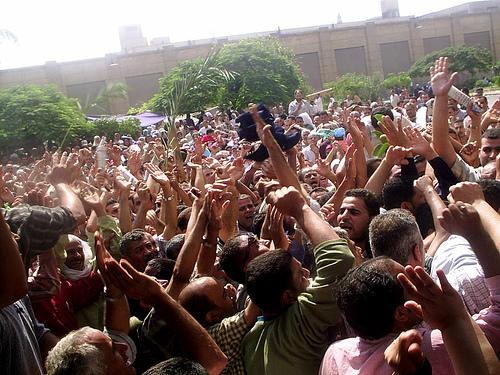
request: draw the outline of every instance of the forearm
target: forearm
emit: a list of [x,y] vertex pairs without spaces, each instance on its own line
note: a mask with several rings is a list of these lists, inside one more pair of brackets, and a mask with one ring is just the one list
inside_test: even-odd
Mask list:
[[432,140],[433,146],[438,155],[445,161],[450,168],[451,168],[455,161],[455,152],[449,140],[448,133],[448,121],[447,117],[448,105],[447,106],[448,100],[446,95],[442,96],[436,96],[434,104],[432,123]]
[[133,225],[133,229],[144,229],[146,224],[146,215],[147,211],[146,207],[144,203],[141,203],[138,209]]
[[105,328],[112,330],[127,333],[129,332],[129,324],[130,314],[127,299],[123,293],[119,289],[115,288],[111,288],[106,291],[105,296],[106,301],[105,308]]
[[132,229],[132,219],[130,206],[129,195],[128,191],[126,192],[120,193],[119,200],[119,207],[120,211],[119,214],[119,223],[120,229],[123,235],[131,231]]
[[484,277],[487,278],[493,277],[500,274],[500,252],[490,236],[487,232],[480,230],[471,235],[466,238],[469,242],[484,272]]
[[5,221],[3,214],[0,213],[0,238],[2,242],[2,246],[0,252],[2,255],[2,260],[0,263],[0,309],[9,305],[18,300],[27,294],[27,283],[25,269],[17,244],[12,236],[10,229]]
[[158,314],[162,316],[165,321],[169,322],[169,326],[177,332],[175,336],[179,339],[178,345],[183,348],[187,358],[191,359],[199,363],[211,374],[218,374],[223,370],[227,363],[227,358],[205,329],[170,296],[163,291],[154,302],[154,307]]
[[489,374],[487,365],[473,327],[471,319],[464,310],[464,316],[456,320],[445,329],[442,330],[443,341],[457,375],[484,374]]
[[187,234],[183,245],[178,256],[169,285],[167,287],[167,291],[171,297],[177,300],[179,295],[182,290],[189,282],[195,266],[200,250],[202,239],[206,224],[206,219],[198,217],[191,233]]
[[354,162],[356,163],[356,177],[355,175],[356,183],[356,187],[364,187],[368,181],[367,172],[367,166],[363,146],[361,143],[358,148],[356,144],[357,151],[358,150],[355,154]]
[[238,205],[239,193],[237,189],[233,187],[228,190],[232,194],[229,205],[222,215],[222,219],[223,225],[219,232],[219,236],[222,241],[226,241],[237,233],[237,222],[239,206]]
[[207,231],[206,238],[203,242],[197,261],[197,273],[200,275],[207,275],[207,276],[212,274],[213,268],[216,258],[216,250],[217,246],[218,230],[210,227]]
[[479,214],[480,215],[482,224],[485,230],[493,240],[495,245],[497,249],[500,248],[500,231],[497,229],[500,228],[500,216],[486,201],[480,200],[473,203],[474,209],[475,207]]
[[304,204],[300,217],[295,218],[299,224],[301,228],[309,238],[311,242],[313,247],[315,247],[319,244],[325,241],[330,240],[334,240],[339,238],[332,226],[322,219],[308,206]]
[[241,195],[245,194],[249,196],[254,204],[258,204],[256,203],[260,200],[259,199],[253,191],[246,185],[239,181],[236,181],[235,185]]
[[81,201],[68,184],[61,183],[54,185],[54,186],[60,200],[60,205],[69,209],[76,221],[78,225],[85,223],[86,219],[85,211]]
[[383,187],[385,183],[388,179],[390,175],[391,170],[393,166],[384,158],[379,166],[372,175],[369,179],[364,188],[376,194],[381,194]]
[[474,119],[471,123],[470,132],[468,140],[468,143],[472,143],[475,142],[475,144],[479,147],[481,143],[481,124],[479,118],[476,122]]
[[432,187],[427,187],[423,193],[426,201],[429,206],[431,210],[436,234],[427,252],[428,255],[433,256],[443,241],[447,239],[449,235],[445,229],[441,225],[438,218],[442,213],[446,206],[437,193]]
[[167,197],[164,195],[161,205],[163,212],[161,212],[165,215],[161,217],[165,225],[163,233],[163,239],[168,240],[177,234],[177,209],[176,200],[171,197]]

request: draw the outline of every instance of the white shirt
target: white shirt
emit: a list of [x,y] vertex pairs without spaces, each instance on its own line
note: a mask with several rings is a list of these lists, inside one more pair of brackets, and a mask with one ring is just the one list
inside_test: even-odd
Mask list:
[[451,285],[461,296],[470,314],[474,314],[491,305],[490,295],[486,284],[483,270],[478,261],[476,256],[467,240],[461,236],[455,235],[451,235],[448,239],[441,244],[435,254],[432,262],[431,271],[431,276],[436,282],[438,279],[436,271],[442,269]]

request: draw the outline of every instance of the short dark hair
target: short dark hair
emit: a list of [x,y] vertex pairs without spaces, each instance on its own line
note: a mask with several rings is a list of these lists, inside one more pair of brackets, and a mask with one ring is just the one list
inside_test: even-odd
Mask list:
[[120,253],[123,255],[128,255],[128,251],[130,243],[136,241],[141,240],[145,237],[147,233],[144,230],[140,229],[135,229],[125,234],[121,239],[119,245]]
[[369,190],[360,188],[352,189],[345,192],[344,197],[354,197],[359,198],[363,200],[367,208],[370,217],[374,217],[380,213],[380,205],[379,200],[375,194]]
[[165,253],[168,259],[177,260],[177,258],[184,244],[185,238],[185,234],[177,234],[168,241],[165,248]]
[[253,259],[248,265],[246,273],[246,285],[248,294],[253,302],[265,313],[279,313],[282,309],[282,296],[284,292],[292,287],[292,274],[291,265],[293,258],[289,252],[275,250],[267,252]]
[[483,133],[482,138],[492,139],[496,139],[500,138],[500,128],[489,128]]
[[376,170],[380,164],[382,160],[382,159],[377,157],[374,157],[367,159],[366,163],[367,167],[367,174],[369,178]]
[[389,270],[391,266],[389,257],[379,257],[365,261],[359,266],[350,270],[347,274],[339,283],[337,293],[338,306],[355,333],[363,339],[374,340],[384,337],[391,332],[394,322],[394,313],[397,307],[403,305],[404,301],[403,288]]
[[259,212],[254,215],[252,225],[252,233],[253,233],[258,236],[260,236],[260,235],[264,221],[265,221],[266,213],[267,212]]
[[143,373],[143,375],[209,375],[206,369],[198,363],[193,361],[186,358],[179,357],[175,357],[159,363],[155,365]]
[[393,177],[386,181],[383,187],[382,192],[382,196],[384,207],[387,211],[388,210],[396,208],[400,208],[403,202],[410,202],[414,194],[414,190],[413,186],[409,184],[404,182],[402,178],[397,177]]
[[483,192],[486,201],[494,210],[498,212],[500,205],[500,181],[496,180],[488,179],[480,179],[478,182]]
[[335,191],[333,190],[327,192],[326,193],[319,197],[317,201],[318,203],[321,207],[325,205],[328,200],[334,195]]
[[186,207],[178,216],[177,221],[177,225],[179,229],[184,233],[187,229],[188,223],[191,215],[192,209],[192,207]]
[[406,265],[411,254],[416,245],[422,246],[422,237],[414,217],[407,210],[401,209],[393,209],[375,217],[371,222],[369,228],[369,240],[372,253],[374,257],[385,255],[402,265]]
[[244,249],[242,249],[242,242],[244,237],[250,235],[247,233],[241,233],[227,240],[222,248],[219,258],[219,264],[229,278],[241,284],[245,284],[244,259]]
[[380,130],[380,128],[378,124],[378,120],[375,117],[375,115],[380,114],[385,116],[389,116],[393,121],[394,119],[394,115],[391,109],[388,108],[384,106],[377,106],[379,107],[375,107],[372,111],[371,118],[371,124],[376,130]]
[[161,280],[170,280],[175,266],[175,261],[170,259],[162,258],[158,257],[152,259],[148,261],[146,268],[145,274],[155,277]]

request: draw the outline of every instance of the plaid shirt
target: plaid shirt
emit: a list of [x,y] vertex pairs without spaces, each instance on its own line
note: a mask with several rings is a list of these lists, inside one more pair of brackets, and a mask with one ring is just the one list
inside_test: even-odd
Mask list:
[[253,327],[244,320],[244,310],[235,315],[224,319],[219,323],[207,329],[209,333],[220,348],[228,358],[228,363],[227,365],[221,374],[224,375],[245,375],[245,370],[241,347],[241,342],[246,333]]
[[[239,374],[245,375],[243,359],[240,345],[243,338],[253,325],[246,324],[243,311],[224,319],[219,323],[208,328],[208,332],[224,353],[228,359],[228,363],[222,374],[228,375]],[[168,322],[162,319],[160,315],[153,309],[148,315],[142,325],[141,332],[141,344],[143,348],[147,348],[147,355],[152,358],[151,363],[156,363],[167,358],[182,355],[178,350],[176,335],[185,333],[175,332]]]

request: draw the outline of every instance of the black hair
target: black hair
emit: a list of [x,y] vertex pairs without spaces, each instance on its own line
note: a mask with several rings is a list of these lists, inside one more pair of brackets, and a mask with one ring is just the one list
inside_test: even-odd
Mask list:
[[394,313],[397,307],[404,304],[404,294],[402,286],[390,272],[391,262],[388,257],[383,256],[365,261],[359,266],[350,270],[347,274],[339,283],[337,293],[337,303],[344,316],[357,335],[364,339],[375,340],[383,337],[391,332],[394,324]]
[[145,274],[155,277],[161,280],[170,280],[175,266],[175,261],[170,259],[162,258],[158,257],[152,259],[148,261],[146,268]]
[[492,139],[496,139],[500,138],[500,128],[489,128],[483,133],[482,138]]
[[291,265],[293,258],[290,253],[283,251],[269,251],[253,259],[248,265],[246,275],[246,285],[248,294],[253,302],[265,313],[280,313],[283,307],[282,302],[283,293],[288,289],[293,288],[292,281],[292,274]]
[[394,177],[389,179],[384,185],[382,191],[382,196],[384,207],[387,211],[388,210],[396,208],[400,208],[403,202],[410,202],[414,194],[414,190],[413,186],[407,183],[402,179],[398,177]]
[[367,159],[366,163],[367,167],[367,176],[370,177],[371,177],[376,170],[380,164],[382,160],[381,158],[374,157],[372,158]]
[[328,200],[334,195],[335,191],[333,190],[327,192],[320,197],[319,197],[317,201],[318,203],[321,207],[325,205]]
[[219,257],[219,264],[229,278],[241,284],[245,284],[244,260],[245,256],[244,252],[248,250],[242,248],[242,242],[244,237],[249,235],[247,234],[243,233],[232,237],[225,242]]
[[478,182],[482,190],[486,201],[497,213],[500,208],[500,181],[496,180],[488,179],[480,179]]
[[260,235],[264,221],[266,216],[266,212],[259,212],[261,213],[256,213],[253,218],[252,227],[252,233],[253,233],[258,236],[260,236]]
[[145,375],[208,375],[207,370],[203,366],[198,363],[186,358],[179,357],[175,357],[159,363],[150,368],[142,374]]
[[380,204],[379,200],[375,194],[369,190],[360,188],[352,189],[345,192],[344,197],[354,197],[359,198],[363,200],[368,211],[370,217],[377,216],[380,212]]
[[185,238],[185,234],[177,234],[168,241],[165,248],[165,253],[168,259],[177,260],[177,258],[184,244]]
[[191,215],[192,209],[191,207],[186,207],[178,216],[177,221],[177,225],[179,229],[184,233],[187,229],[188,223]]
[[141,229],[134,229],[123,236],[120,241],[119,246],[120,253],[123,255],[127,255],[128,253],[128,249],[131,242],[142,240],[146,235],[145,231]]
[[389,116],[392,120],[394,120],[394,116],[392,110],[384,106],[378,106],[372,110],[371,119],[371,123],[374,129],[376,130],[380,130],[380,128],[378,124],[378,120],[374,117],[375,115],[380,114],[385,116]]

